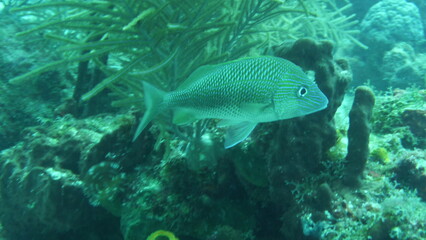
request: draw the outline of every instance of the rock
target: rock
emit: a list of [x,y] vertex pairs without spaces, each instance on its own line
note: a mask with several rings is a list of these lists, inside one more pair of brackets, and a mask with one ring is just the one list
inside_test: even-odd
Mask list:
[[426,153],[423,151],[408,151],[410,152],[405,152],[399,156],[399,160],[396,168],[394,169],[395,173],[395,179],[401,184],[417,191],[418,196],[422,198],[426,202],[426,163],[425,161],[426,157]]
[[[114,117],[101,116],[78,120],[68,117],[53,121],[49,121],[37,127],[28,128],[24,130],[25,139],[16,145],[0,152],[0,216],[4,229],[3,233],[10,239],[60,239],[65,235],[75,239],[86,239],[90,235],[100,237],[94,239],[111,239],[110,236],[120,236],[119,219],[114,216],[118,211],[112,213],[107,211],[119,209],[111,205],[117,202],[116,191],[111,187],[117,187],[123,180],[109,174],[114,172],[105,167],[113,164],[118,165],[125,169],[133,161],[119,162],[124,156],[128,156],[131,152],[125,146],[131,142],[131,129],[134,123],[134,118],[130,115],[118,115]],[[96,198],[104,208],[98,207],[87,199]],[[101,195],[106,193],[107,187],[111,189],[106,199],[99,199]],[[100,166],[101,170],[96,170],[93,166]],[[107,160],[109,165],[100,163]]]
[[323,211],[331,211],[332,208],[333,192],[330,187],[327,183],[322,183],[317,190],[316,203],[318,210]]
[[425,138],[426,136],[426,110],[416,109],[406,109],[403,111],[402,118],[404,123],[409,126],[411,131],[415,136]]
[[58,103],[60,97],[66,93],[68,87],[63,83],[67,81],[59,75],[59,69],[54,69],[34,78],[32,82],[24,86],[12,86],[6,83],[9,79],[27,72],[37,67],[45,61],[49,61],[53,55],[46,54],[49,48],[45,42],[31,38],[16,38],[16,33],[22,30],[24,23],[19,21],[16,15],[0,11],[0,18],[2,22],[2,27],[0,31],[0,72],[0,151],[13,146],[21,139],[22,129],[39,124],[46,119],[51,119],[55,117],[52,110]]

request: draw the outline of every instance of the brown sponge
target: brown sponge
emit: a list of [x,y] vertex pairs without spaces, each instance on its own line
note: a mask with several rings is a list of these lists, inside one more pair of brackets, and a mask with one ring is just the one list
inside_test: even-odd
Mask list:
[[370,121],[375,101],[374,95],[371,89],[365,86],[356,87],[354,101],[349,116],[348,143],[348,153],[346,157],[346,160],[343,180],[345,185],[353,187],[359,186],[361,182],[361,177],[369,155],[369,137],[371,129],[369,121]]

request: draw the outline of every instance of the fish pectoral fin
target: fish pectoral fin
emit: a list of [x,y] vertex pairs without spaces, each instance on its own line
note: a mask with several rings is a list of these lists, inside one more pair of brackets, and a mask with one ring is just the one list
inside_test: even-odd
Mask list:
[[194,116],[190,110],[184,109],[178,109],[174,111],[173,116],[173,123],[177,125],[182,125],[189,124],[197,120],[196,116]]
[[248,137],[255,127],[256,127],[257,123],[251,122],[241,122],[237,124],[229,127],[226,133],[225,140],[225,148],[227,149],[232,147],[239,143]]
[[268,109],[273,107],[273,105],[269,103],[246,103],[242,105],[241,104],[241,109],[246,112],[248,112],[256,114],[256,115],[264,113]]

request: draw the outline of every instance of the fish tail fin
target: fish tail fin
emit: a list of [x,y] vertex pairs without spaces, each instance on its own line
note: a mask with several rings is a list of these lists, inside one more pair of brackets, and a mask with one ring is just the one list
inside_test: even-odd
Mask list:
[[161,111],[161,107],[160,107],[164,100],[164,96],[166,95],[166,92],[161,90],[146,82],[143,82],[144,93],[144,97],[145,101],[146,111],[143,116],[140,122],[133,138],[134,142],[142,132],[144,129],[157,114]]

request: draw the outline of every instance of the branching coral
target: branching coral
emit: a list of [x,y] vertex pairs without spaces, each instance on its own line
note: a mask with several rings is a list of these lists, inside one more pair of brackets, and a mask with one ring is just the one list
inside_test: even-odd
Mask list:
[[[267,27],[272,36],[271,38],[272,44],[280,44],[285,39],[290,39],[294,40],[309,37],[315,39],[332,41],[334,45],[338,47],[344,43],[351,43],[364,49],[369,48],[355,37],[361,32],[356,28],[359,23],[355,18],[356,14],[350,14],[352,5],[348,0],[338,2],[334,0],[313,0],[313,1],[304,1],[304,7],[307,11],[307,14],[289,14],[280,16],[272,21],[272,27]],[[284,30],[273,32],[273,30],[278,28],[284,28]]]
[[[20,33],[24,35],[43,30],[45,37],[62,41],[63,59],[48,64],[8,81],[12,83],[23,83],[35,75],[56,68],[61,65],[78,62],[76,85],[73,96],[76,102],[90,99],[105,89],[110,89],[119,101],[115,102],[116,106],[139,103],[141,99],[140,82],[141,78],[165,89],[173,89],[200,65],[220,62],[250,54],[250,49],[257,49],[270,43],[273,34],[278,34],[280,41],[292,36],[296,38],[309,35],[315,38],[325,38],[342,39],[342,35],[349,37],[352,31],[341,30],[352,26],[357,23],[352,20],[352,16],[346,17],[343,13],[350,5],[340,8],[335,7],[334,1],[327,1],[332,8],[324,9],[318,1],[307,2],[299,0],[276,1],[258,0],[206,1],[208,0],[184,1],[171,0],[149,1],[126,0],[117,2],[111,0],[91,1],[53,1],[17,8],[12,11],[34,16],[42,22],[34,28]],[[320,21],[329,24],[317,26]],[[253,54],[260,54],[259,49]]]
[[[287,4],[271,1],[260,0],[242,1],[208,1],[204,0],[188,1],[165,0],[159,1],[141,1],[130,0],[117,2],[108,0],[92,2],[72,1],[54,1],[15,9],[16,12],[36,13],[49,10],[53,12],[48,19],[42,19],[45,23],[19,34],[23,35],[42,30],[47,32],[44,36],[62,41],[66,44],[61,48],[67,55],[64,59],[45,65],[26,74],[11,79],[10,83],[22,83],[37,74],[71,62],[80,62],[79,75],[76,91],[82,91],[74,95],[86,101],[107,87],[121,97],[126,99],[129,95],[129,89],[139,90],[138,78],[153,72],[149,77],[150,81],[167,89],[173,88],[196,68],[201,65],[238,57],[244,54],[251,48],[259,45],[260,41],[254,41],[250,36],[256,33],[253,28],[264,21],[277,15],[293,12],[303,12],[296,2]],[[84,77],[88,61],[92,62],[104,75],[103,79]],[[78,85],[89,85],[94,80],[93,88],[82,87]],[[284,4],[291,7],[284,9]]]
[[336,46],[347,40],[362,48],[366,49],[368,47],[353,36],[359,34],[359,30],[356,29],[358,22],[355,18],[355,14],[345,15],[346,12],[350,11],[352,4],[348,1],[341,1],[345,4],[341,7],[338,6],[337,1],[330,0],[322,1],[317,0],[315,1],[311,1],[309,6],[312,11],[319,15],[314,18],[310,17],[302,20],[304,22],[304,26],[307,26],[306,30],[308,34],[317,38],[331,40]]

